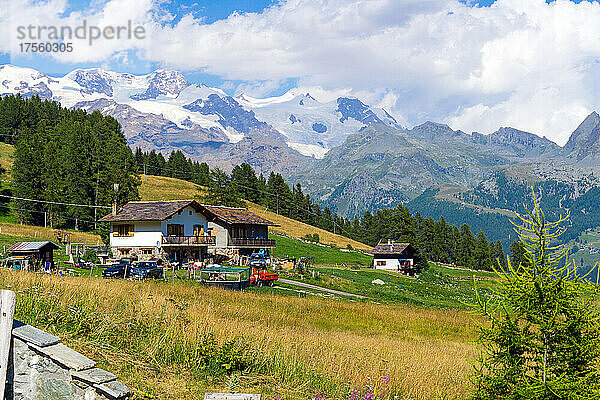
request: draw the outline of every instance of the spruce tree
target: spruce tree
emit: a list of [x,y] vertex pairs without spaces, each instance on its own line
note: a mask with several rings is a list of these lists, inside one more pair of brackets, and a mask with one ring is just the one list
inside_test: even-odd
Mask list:
[[245,205],[238,193],[235,186],[231,181],[228,174],[216,167],[211,173],[211,181],[206,191],[200,191],[198,198],[204,203],[213,205],[235,207],[242,207]]
[[474,386],[471,398],[479,400],[504,399],[600,399],[600,326],[596,300],[597,287],[587,283],[577,274],[576,269],[568,260],[567,246],[553,244],[564,231],[561,226],[568,218],[561,216],[556,222],[549,222],[540,208],[534,194],[534,209],[519,217],[520,221],[515,228],[524,251],[523,259],[518,265],[508,260],[508,270],[496,269],[500,285],[492,297],[486,300],[479,298],[475,309],[489,320],[489,324],[482,324],[479,329],[479,340],[482,348],[473,379]]

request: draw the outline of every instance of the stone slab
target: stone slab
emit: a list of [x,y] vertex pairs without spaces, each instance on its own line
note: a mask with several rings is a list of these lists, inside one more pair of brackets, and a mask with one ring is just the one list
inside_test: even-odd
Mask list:
[[204,393],[204,400],[261,400],[261,394],[256,394],[234,393]]
[[120,382],[115,380],[101,384],[95,384],[93,387],[105,394],[114,399],[121,399],[125,398],[129,396],[130,392],[129,388],[124,384]]
[[78,371],[94,367],[96,363],[92,360],[77,352],[61,343],[45,347],[41,347],[30,344],[30,347],[41,353],[46,355],[55,361],[73,370]]
[[109,372],[99,368],[92,368],[79,371],[73,371],[72,376],[78,379],[86,382],[91,383],[99,384],[111,381],[116,380],[117,376]]
[[31,343],[39,347],[44,347],[54,345],[61,342],[61,339],[58,337],[49,333],[43,331],[30,325],[25,324],[19,321],[15,320],[13,323],[12,335],[28,343]]

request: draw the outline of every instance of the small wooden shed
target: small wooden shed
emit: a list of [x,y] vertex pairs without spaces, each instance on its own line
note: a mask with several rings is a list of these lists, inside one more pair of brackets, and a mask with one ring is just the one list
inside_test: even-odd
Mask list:
[[38,242],[17,242],[6,251],[12,257],[27,257],[30,261],[32,266],[46,269],[54,267],[54,250],[60,249],[60,246],[50,241],[42,241]]

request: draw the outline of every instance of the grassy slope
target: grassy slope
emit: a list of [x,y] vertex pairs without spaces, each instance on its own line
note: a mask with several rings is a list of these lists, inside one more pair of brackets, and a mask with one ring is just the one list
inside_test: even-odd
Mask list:
[[[277,214],[269,211],[265,211],[265,207],[252,203],[248,202],[248,209],[253,212],[279,225],[271,228],[271,232],[280,232],[295,237],[303,237],[308,234],[318,233],[322,243],[329,244],[344,248],[349,244],[355,249],[370,250],[371,247],[353,240],[344,237]],[[140,188],[140,193],[142,200],[166,200],[191,199],[195,197],[197,193],[195,185],[192,183],[172,178],[153,176],[148,175],[145,179],[142,176],[142,184]]]
[[[409,306],[337,301],[237,292],[156,282],[136,282],[90,278],[62,278],[0,270],[0,287],[15,290],[18,294],[17,317],[60,336],[71,346],[98,361],[100,367],[116,373],[119,378],[135,389],[137,399],[146,398],[144,393],[163,399],[201,398],[203,391],[237,391],[263,394],[264,399],[293,399],[323,397],[334,399],[348,398],[353,387],[364,392],[367,384],[374,386],[379,399],[406,398],[415,399],[458,398],[465,393],[464,385],[471,368],[468,360],[473,358],[474,323],[469,315],[458,311],[426,309]],[[202,379],[197,360],[202,334],[211,331],[220,341],[241,336],[254,353],[249,370],[232,378]],[[391,378],[389,385],[380,383],[383,376]]]
[[[570,254],[570,258],[574,261],[577,266],[591,267],[600,262],[600,253],[589,254],[595,249],[600,249],[600,228],[594,230],[582,233],[577,240],[569,241],[568,248],[576,245],[580,249],[576,252]],[[583,258],[583,264],[581,261]]]
[[[445,309],[468,309],[468,305],[476,303],[476,298],[473,281],[475,277],[481,295],[485,296],[490,294],[489,290],[497,284],[496,278],[490,273],[461,270],[453,270],[432,264],[429,270],[422,273],[417,279],[404,276],[393,272],[377,270],[367,268],[353,269],[331,266],[317,266],[312,268],[317,274],[301,276],[294,272],[280,271],[280,277],[300,281],[326,288],[363,295],[373,301],[389,304],[409,304],[422,307]],[[383,281],[384,285],[372,284],[376,279]]]
[[287,258],[290,257],[299,258],[305,256],[313,257],[315,264],[322,265],[344,264],[349,265],[357,265],[368,266],[372,264],[372,256],[356,251],[343,251],[339,249],[330,247],[322,246],[279,235],[270,235],[277,241],[277,246],[273,252],[275,257]]

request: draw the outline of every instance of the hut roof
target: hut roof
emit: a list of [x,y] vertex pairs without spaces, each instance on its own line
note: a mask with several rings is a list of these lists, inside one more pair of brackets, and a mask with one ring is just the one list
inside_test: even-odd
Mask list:
[[34,253],[45,247],[49,245],[54,249],[59,249],[61,247],[50,241],[37,241],[35,242],[18,242],[11,246],[7,251],[10,252],[30,252]]

